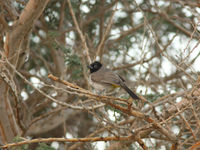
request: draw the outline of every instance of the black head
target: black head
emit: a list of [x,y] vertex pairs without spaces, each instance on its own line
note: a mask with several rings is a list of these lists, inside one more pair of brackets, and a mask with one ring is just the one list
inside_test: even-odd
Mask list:
[[102,66],[102,64],[100,62],[96,61],[94,62],[88,66],[86,66],[90,69],[90,73],[92,73],[98,71]]

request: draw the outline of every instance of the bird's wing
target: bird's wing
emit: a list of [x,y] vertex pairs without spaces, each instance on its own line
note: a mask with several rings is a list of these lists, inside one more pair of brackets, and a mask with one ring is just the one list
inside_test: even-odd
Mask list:
[[125,83],[125,80],[119,75],[115,73],[108,69],[104,68],[101,69],[107,69],[105,70],[100,70],[91,74],[91,79],[94,83],[95,82],[102,84],[106,84],[111,85],[118,87],[120,86],[134,99],[140,99],[133,91],[129,89]]
[[119,74],[115,74],[122,80],[120,81],[125,82],[124,78],[122,78]]
[[91,79],[92,81],[106,84],[111,84],[115,86],[120,86],[120,82],[122,81],[121,77],[110,70],[106,68],[102,68],[102,70],[99,70],[99,71],[92,74],[91,75]]

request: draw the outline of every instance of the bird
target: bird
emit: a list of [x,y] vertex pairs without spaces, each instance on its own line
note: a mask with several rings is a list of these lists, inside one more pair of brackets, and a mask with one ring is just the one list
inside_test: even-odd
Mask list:
[[133,99],[140,99],[126,84],[124,79],[118,74],[107,68],[102,64],[98,61],[94,61],[94,62],[87,66],[90,72],[89,78],[89,82],[92,87],[96,90],[99,91],[103,91],[107,92],[112,91],[116,88],[120,87],[124,89]]

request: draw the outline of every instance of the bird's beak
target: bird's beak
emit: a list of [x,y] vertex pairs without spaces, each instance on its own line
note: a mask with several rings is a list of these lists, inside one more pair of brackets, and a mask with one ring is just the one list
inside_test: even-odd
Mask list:
[[90,65],[87,65],[88,70],[89,69],[92,69]]

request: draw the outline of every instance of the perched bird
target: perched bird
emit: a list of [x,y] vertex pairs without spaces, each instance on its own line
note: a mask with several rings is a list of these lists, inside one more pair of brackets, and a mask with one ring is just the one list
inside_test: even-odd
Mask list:
[[88,67],[90,71],[89,82],[93,88],[94,87],[97,91],[104,91],[108,92],[113,90],[118,87],[122,87],[133,99],[140,99],[132,90],[128,88],[126,84],[124,79],[119,75],[113,72],[112,70],[108,69],[101,64],[100,62],[96,61],[92,63],[88,66]]

